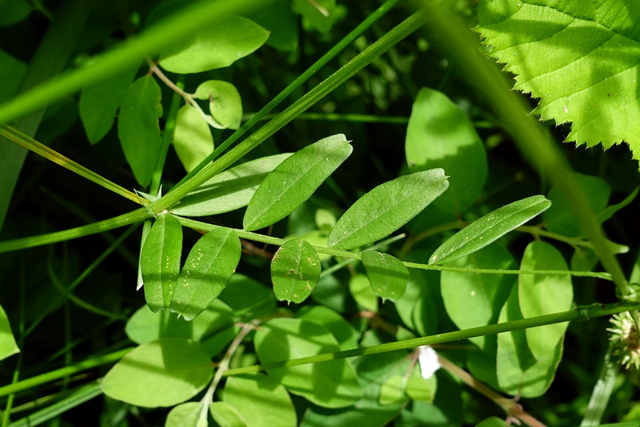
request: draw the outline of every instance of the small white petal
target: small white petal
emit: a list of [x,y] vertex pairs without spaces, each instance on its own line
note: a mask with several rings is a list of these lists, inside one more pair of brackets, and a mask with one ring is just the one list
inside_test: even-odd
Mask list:
[[420,365],[421,370],[421,374],[424,379],[428,379],[441,367],[438,358],[437,354],[433,348],[429,346],[419,346],[418,349],[418,358]]

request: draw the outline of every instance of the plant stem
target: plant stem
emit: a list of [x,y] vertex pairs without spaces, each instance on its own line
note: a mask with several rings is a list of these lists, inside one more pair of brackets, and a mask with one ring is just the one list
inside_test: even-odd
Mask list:
[[259,365],[254,365],[226,370],[225,376],[257,372],[277,368],[287,367],[353,357],[410,349],[424,345],[434,345],[454,341],[463,340],[479,336],[494,335],[500,333],[526,329],[546,325],[579,320],[581,321],[640,308],[640,304],[630,305],[622,303],[605,305],[597,304],[584,307],[579,307],[574,310],[490,325],[423,337],[349,350],[275,362]]
[[144,205],[146,200],[138,196],[134,193],[112,182],[98,174],[81,165],[57,152],[25,134],[10,126],[3,124],[0,128],[0,136],[1,136],[67,169],[99,185],[104,188],[113,192],[138,204]]

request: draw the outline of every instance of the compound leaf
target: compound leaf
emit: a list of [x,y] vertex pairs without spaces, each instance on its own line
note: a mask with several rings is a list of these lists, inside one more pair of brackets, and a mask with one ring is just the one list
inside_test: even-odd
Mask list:
[[315,190],[340,166],[352,152],[352,147],[344,135],[338,134],[320,140],[300,150],[285,160],[268,175],[255,193],[248,206],[243,221],[243,227],[249,231],[255,230],[269,226],[290,214],[312,195]]
[[247,423],[237,409],[223,401],[219,401],[211,403],[210,408],[210,412],[213,418],[220,427],[248,427]]
[[541,195],[537,195],[514,202],[500,208],[478,219],[457,233],[442,244],[432,255],[429,260],[429,264],[439,264],[449,262],[474,252],[488,245],[510,231],[516,228],[551,207],[551,202]]
[[403,176],[377,186],[359,199],[348,209],[338,221],[329,236],[328,245],[334,247],[347,250],[379,240],[400,228],[421,211],[448,188],[448,182],[443,169],[433,169]]
[[240,240],[232,230],[225,228],[219,228],[208,232],[198,240],[191,250],[178,279],[170,308],[181,315],[187,320],[191,320],[208,307],[223,290],[236,268],[240,258],[241,250]]
[[628,143],[635,159],[640,159],[640,106],[636,98],[637,88],[638,60],[640,56],[640,9],[633,7],[625,0],[612,0],[599,2],[542,0],[497,0],[480,2],[480,33],[493,48],[490,54],[506,65],[506,69],[516,75],[516,88],[541,100],[534,112],[544,120],[554,119],[557,124],[571,122],[571,132],[566,139],[591,147],[601,143],[606,148],[623,141]]

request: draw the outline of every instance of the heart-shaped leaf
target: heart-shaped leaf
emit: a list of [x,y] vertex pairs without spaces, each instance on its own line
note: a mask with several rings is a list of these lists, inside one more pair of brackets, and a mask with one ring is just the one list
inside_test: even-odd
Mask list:
[[409,278],[409,272],[402,262],[391,255],[382,253],[375,251],[366,251],[361,254],[361,259],[374,292],[378,297],[395,301],[403,295],[406,289]]
[[249,231],[255,230],[269,226],[290,214],[313,194],[313,193],[352,152],[352,147],[344,135],[338,134],[320,140],[295,153],[284,161],[267,176],[254,195],[247,208],[243,221],[243,227]]
[[376,241],[387,236],[405,224],[421,211],[448,188],[448,182],[443,169],[433,169],[403,176],[382,184],[367,193],[355,202],[343,215],[338,221],[329,236],[328,242],[329,246],[347,250]]
[[510,231],[516,228],[551,207],[551,202],[541,195],[537,195],[508,204],[478,219],[457,233],[442,244],[432,255],[429,260],[429,264],[440,264],[452,261],[474,252],[488,245]]
[[312,292],[320,277],[321,265],[318,255],[312,245],[305,241],[296,239],[285,242],[278,250],[274,256],[271,265],[271,276],[274,288],[274,293],[277,299],[297,303],[304,301]]
[[171,303],[171,309],[181,315],[187,320],[191,320],[208,307],[222,291],[235,270],[239,261],[241,252],[241,242],[234,232],[226,228],[219,228],[208,232],[198,240],[190,252],[179,277]]
[[141,252],[140,264],[144,286],[145,299],[150,309],[155,312],[162,308],[169,307],[180,271],[180,265],[182,246],[182,230],[180,222],[170,214],[162,214],[157,217],[146,239]]

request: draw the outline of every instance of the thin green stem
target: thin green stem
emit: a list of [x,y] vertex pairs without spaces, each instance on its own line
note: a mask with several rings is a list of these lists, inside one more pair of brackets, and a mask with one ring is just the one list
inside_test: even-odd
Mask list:
[[581,320],[581,321],[631,310],[637,310],[640,305],[612,304],[604,306],[600,304],[596,304],[586,307],[579,307],[573,310],[557,313],[479,327],[389,343],[349,350],[275,362],[259,365],[255,365],[231,369],[225,372],[224,376],[229,376],[257,372],[271,369],[323,362],[333,360],[411,349],[425,345],[433,345],[472,338],[531,328],[551,324]]
[[48,147],[25,134],[10,126],[2,125],[0,128],[0,136],[1,136],[41,156],[46,159],[63,167],[68,170],[77,174],[99,185],[104,188],[113,192],[138,204],[144,205],[146,201],[138,196],[134,193],[116,184]]
[[148,207],[154,212],[158,213],[173,206],[185,196],[233,164],[299,115],[324,97],[382,54],[392,46],[396,44],[418,29],[424,22],[423,14],[419,12],[406,19],[310,91],[273,119],[215,161],[210,163],[182,184],[175,187],[166,195]]
[[362,33],[394,7],[395,7],[400,0],[386,0],[378,9],[372,13],[360,24],[299,76],[259,111],[252,116],[249,121],[244,124],[235,132],[222,144],[214,150],[214,152],[205,159],[180,181],[175,185],[178,187],[189,181],[194,176],[200,172],[204,167],[217,158],[229,147],[241,138],[251,128],[261,120],[312,76],[345,48],[359,37]]
[[0,387],[0,397],[25,390],[81,372],[90,369],[115,362],[119,360],[134,348],[126,348],[108,354],[91,358],[73,365],[58,369],[5,386]]

